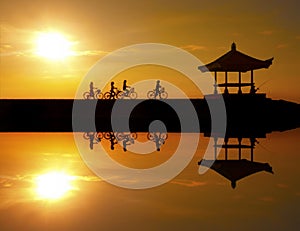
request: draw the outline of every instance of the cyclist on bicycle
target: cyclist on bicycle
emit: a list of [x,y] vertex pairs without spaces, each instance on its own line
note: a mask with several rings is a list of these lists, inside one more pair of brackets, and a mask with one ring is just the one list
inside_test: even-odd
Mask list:
[[90,82],[90,86],[89,84],[90,89],[89,94],[90,94],[90,98],[95,98],[94,91],[95,87],[94,89],[93,82]]
[[162,88],[160,84],[160,80],[157,80],[155,89],[155,93],[154,98],[156,98],[159,94],[160,99],[161,97],[161,88]]
[[114,87],[114,83],[112,80],[111,84],[110,95],[110,99],[111,99],[115,98],[116,94],[114,90],[118,88]]
[[130,86],[127,85],[127,80],[124,80],[123,83],[123,87],[124,95],[127,96],[128,96],[129,92]]

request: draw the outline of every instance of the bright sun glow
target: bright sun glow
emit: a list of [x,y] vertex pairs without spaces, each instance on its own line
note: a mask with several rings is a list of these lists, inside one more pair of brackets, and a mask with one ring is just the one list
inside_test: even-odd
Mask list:
[[61,172],[50,172],[45,174],[41,175],[36,178],[36,182],[37,186],[36,191],[39,197],[39,198],[46,199],[58,199],[62,197],[69,191],[73,188],[71,184],[71,181],[75,179],[73,177]]
[[70,56],[74,53],[71,49],[72,43],[65,38],[62,34],[53,32],[49,32],[47,33],[41,33],[37,39],[36,44],[37,42],[36,53],[37,55],[53,60],[62,60],[69,56]]

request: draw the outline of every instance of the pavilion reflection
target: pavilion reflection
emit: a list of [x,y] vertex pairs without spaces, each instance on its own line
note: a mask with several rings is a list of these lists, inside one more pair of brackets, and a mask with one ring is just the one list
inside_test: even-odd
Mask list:
[[[257,138],[264,138],[266,137],[256,134],[248,134],[244,133],[242,134],[227,134],[224,139],[224,144],[218,144],[218,139],[222,138],[217,135],[211,135],[214,140],[214,159],[203,159],[198,162],[198,165],[204,166],[210,168],[230,181],[233,189],[236,187],[237,181],[242,179],[253,174],[264,171],[270,173],[274,173],[269,163],[263,163],[254,161],[254,149],[258,143]],[[224,150],[224,159],[217,158],[218,149],[220,148]],[[228,155],[230,150],[237,151],[237,157],[229,159]],[[246,159],[243,155],[243,151],[250,150],[250,160]],[[205,134],[205,136],[210,136],[210,134]]]

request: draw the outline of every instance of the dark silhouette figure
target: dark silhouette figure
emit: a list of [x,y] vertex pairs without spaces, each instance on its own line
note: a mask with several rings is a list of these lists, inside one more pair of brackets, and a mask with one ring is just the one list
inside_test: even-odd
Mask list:
[[148,139],[154,142],[156,146],[156,150],[159,151],[160,151],[160,147],[164,144],[166,139],[167,139],[167,133],[155,132],[151,132],[153,133],[148,133],[147,138],[148,136]]
[[127,133],[119,132],[121,133],[116,133],[116,137],[118,141],[118,142],[122,142],[123,146],[123,149],[126,153],[127,149],[127,146],[133,144],[134,144],[134,140],[137,138],[137,134],[135,133]]
[[123,139],[123,149],[125,153],[127,150],[127,145],[130,145],[131,143],[130,138],[131,137],[127,136]]
[[160,99],[161,97],[161,88],[162,88],[160,84],[160,80],[157,80],[155,89],[155,93],[154,98],[156,98],[159,94]]
[[130,86],[127,85],[127,80],[124,80],[123,83],[123,87],[124,95],[127,96],[128,96],[129,91],[130,87]]
[[83,135],[84,139],[90,140],[89,141],[89,146],[91,150],[93,150],[94,144],[99,144],[97,143],[101,142],[101,136],[98,135],[98,133],[92,132],[85,132]]
[[89,88],[90,86],[90,92],[89,90],[90,96],[91,98],[95,98],[94,91],[95,88],[94,87],[93,82],[90,82]]
[[116,145],[118,142],[113,132],[109,132],[109,140],[111,144],[110,148],[112,149],[110,150],[114,150],[115,143]]
[[110,99],[114,99],[116,95],[115,90],[116,89],[118,88],[114,87],[114,83],[112,80],[111,84],[110,95]]

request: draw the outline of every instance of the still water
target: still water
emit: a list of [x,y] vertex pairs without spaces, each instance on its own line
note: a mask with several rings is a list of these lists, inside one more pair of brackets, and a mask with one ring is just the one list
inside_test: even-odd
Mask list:
[[[253,153],[253,162],[268,164],[272,168],[272,172],[263,170],[236,181],[236,187],[232,188],[231,181],[211,168],[203,175],[198,174],[199,164],[210,138],[200,135],[197,151],[189,164],[178,176],[167,183],[157,187],[143,190],[124,189],[110,184],[95,175],[85,164],[77,149],[72,133],[0,133],[1,150],[0,169],[0,230],[154,230],[298,230],[300,226],[298,216],[300,212],[300,187],[299,182],[300,170],[299,166],[300,160],[299,152],[300,148],[300,128],[291,131],[267,133],[266,138],[258,138]],[[128,150],[118,144],[112,146],[111,135],[103,133],[93,137],[89,134],[82,134],[82,140],[91,154],[96,156],[103,154],[99,148],[100,143],[111,158],[123,165],[133,168],[149,168],[163,163],[169,159],[176,149],[180,134],[170,133],[157,142],[147,133],[136,133],[130,138],[142,142],[152,139],[156,151],[146,155],[138,155],[129,151],[129,146],[134,144],[133,140],[128,140]],[[227,160],[239,160],[239,152],[233,149],[227,153]],[[242,150],[241,159],[251,160],[250,149]],[[224,147],[217,158],[221,160],[225,159]]]

